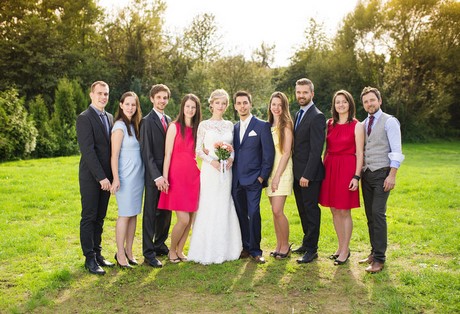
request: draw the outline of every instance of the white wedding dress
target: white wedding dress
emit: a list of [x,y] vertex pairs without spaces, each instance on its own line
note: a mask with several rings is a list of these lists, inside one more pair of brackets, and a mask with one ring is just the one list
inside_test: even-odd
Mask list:
[[[230,121],[220,120],[207,120],[200,123],[198,129],[196,151],[197,155],[202,159],[200,183],[200,192],[199,205],[192,231],[188,255],[188,260],[203,264],[219,264],[224,262],[238,259],[242,249],[241,233],[236,212],[231,194],[232,178],[231,169],[224,175],[209,163],[213,160],[217,160],[214,147],[215,142],[222,142],[233,144],[233,125]],[[204,153],[203,148],[209,150],[208,154]]]

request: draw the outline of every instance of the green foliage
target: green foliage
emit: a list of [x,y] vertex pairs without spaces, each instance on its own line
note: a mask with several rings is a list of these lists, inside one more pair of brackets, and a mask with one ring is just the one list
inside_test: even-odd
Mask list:
[[75,123],[76,119],[76,102],[74,96],[73,84],[68,79],[64,78],[64,79],[59,80],[55,95],[54,113],[52,115],[51,124],[53,131],[57,137],[57,150],[56,154],[59,156],[64,156],[74,154],[78,152],[78,149],[76,139],[76,127]]
[[25,158],[29,156],[35,148],[36,144],[37,130],[34,125],[34,122],[29,119],[28,114],[24,107],[24,98],[19,98],[17,90],[12,89],[0,93],[0,161],[16,158]]
[[218,33],[215,16],[213,14],[203,13],[194,17],[189,27],[184,31],[183,40],[185,53],[195,60],[202,63],[212,61],[219,57],[221,48],[220,37]]
[[278,82],[278,89],[285,89],[293,85],[298,78],[305,77],[311,78],[316,87],[315,94],[315,101],[326,114],[330,111],[330,100],[334,92],[340,89],[346,89],[354,95],[357,106],[357,117],[362,120],[366,115],[360,104],[359,94],[364,86],[375,86],[382,91],[384,105],[383,109],[400,120],[404,139],[412,141],[424,140],[437,137],[458,135],[460,131],[458,120],[460,113],[458,102],[460,91],[458,73],[460,69],[460,51],[458,37],[460,30],[458,19],[460,15],[460,6],[459,2],[436,0],[412,1],[395,0],[391,1],[370,0],[359,2],[353,12],[346,16],[341,27],[331,45],[326,39],[321,26],[312,19],[306,33],[306,45],[296,52],[291,65],[287,68],[285,77]]
[[58,146],[57,139],[56,135],[51,128],[50,123],[50,115],[47,108],[41,95],[37,95],[33,100],[29,102],[29,112],[35,123],[35,125],[38,131],[38,134],[36,142],[36,147],[33,153],[33,157],[53,157],[58,150]]

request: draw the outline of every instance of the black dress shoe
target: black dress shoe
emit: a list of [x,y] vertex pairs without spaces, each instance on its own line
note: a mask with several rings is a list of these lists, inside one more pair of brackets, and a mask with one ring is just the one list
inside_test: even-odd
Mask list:
[[149,259],[145,258],[144,263],[145,264],[146,264],[152,267],[157,268],[161,268],[163,266],[161,262],[157,259],[155,258],[151,258]]
[[158,248],[155,249],[155,255],[158,256],[167,256],[169,254],[169,250],[165,245],[164,247]]
[[106,272],[99,266],[94,256],[90,258],[86,258],[85,265],[85,269],[87,269],[90,273],[98,275],[105,275]]
[[294,250],[292,250],[293,253],[300,254],[304,254],[308,251],[307,250],[304,246],[300,246],[300,247]]
[[313,261],[313,260],[318,258],[318,256],[317,252],[312,253],[306,252],[302,258],[297,259],[297,262],[300,264],[305,263],[309,263]]
[[122,269],[133,269],[133,268],[129,263],[125,265],[120,264],[118,261],[117,257],[117,253],[115,253],[114,259],[115,259],[117,266],[121,268]]
[[111,267],[115,266],[115,264],[110,262],[107,260],[101,255],[96,255],[96,260],[99,265],[99,266],[104,267]]

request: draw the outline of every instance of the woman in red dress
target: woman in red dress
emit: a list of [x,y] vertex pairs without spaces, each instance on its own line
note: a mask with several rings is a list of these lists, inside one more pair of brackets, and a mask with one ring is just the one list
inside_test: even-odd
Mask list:
[[195,146],[198,126],[201,120],[201,106],[199,98],[193,94],[187,94],[182,100],[179,114],[176,120],[169,125],[166,136],[164,165],[163,170],[163,174],[168,186],[166,190],[161,192],[159,201],[158,208],[166,210],[171,210],[176,212],[177,221],[171,232],[171,241],[170,250],[168,256],[171,263],[178,263],[187,259],[183,252],[184,247],[189,233],[194,214],[197,210],[198,204],[200,181],[200,171],[197,165],[195,151]]
[[356,108],[352,95],[343,89],[335,93],[333,99],[331,108],[332,118],[327,121],[326,151],[324,156],[325,178],[322,183],[319,202],[323,206],[330,207],[333,218],[334,227],[338,238],[338,247],[335,253],[329,257],[334,260],[334,265],[341,265],[346,263],[350,255],[349,245],[353,228],[353,224],[351,214],[351,208],[355,208],[360,207],[359,196],[359,184],[358,184],[363,163],[364,131],[362,124],[355,119]]

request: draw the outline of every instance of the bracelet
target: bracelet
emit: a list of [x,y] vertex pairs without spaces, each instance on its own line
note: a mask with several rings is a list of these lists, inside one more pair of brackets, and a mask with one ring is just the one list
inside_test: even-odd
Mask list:
[[359,181],[360,180],[360,176],[356,175],[355,176],[354,174],[353,179],[355,179]]

